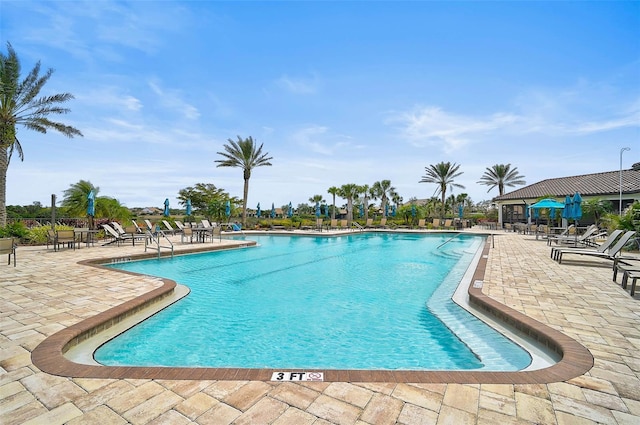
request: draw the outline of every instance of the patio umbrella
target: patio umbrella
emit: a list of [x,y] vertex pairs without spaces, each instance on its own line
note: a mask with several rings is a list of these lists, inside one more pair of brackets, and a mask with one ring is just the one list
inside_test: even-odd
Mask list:
[[291,202],[289,202],[288,209],[288,214],[287,214],[289,218],[291,218],[293,214],[293,210]]
[[227,200],[225,206],[225,213],[227,217],[230,217],[231,211],[231,207],[230,202],[231,201]]
[[396,205],[394,204],[392,208],[392,217],[396,217],[396,213],[397,213],[396,209],[397,209]]
[[577,244],[577,233],[578,221],[582,216],[582,211],[581,204],[582,200],[581,196],[579,192],[574,193],[573,201],[572,216],[573,216],[576,229],[575,235],[576,241]]
[[388,204],[385,203],[384,212],[384,217],[387,217],[388,215]]
[[327,204],[325,204],[325,214],[328,219],[330,216],[329,209],[329,205]]
[[187,216],[191,216],[192,214],[192,207],[191,200],[189,199],[187,199],[186,204],[186,214]]
[[359,207],[359,216],[362,217],[364,216],[364,204],[360,204]]
[[91,190],[88,195],[87,197],[88,201],[87,211],[87,215],[89,219],[89,229],[93,229],[94,225],[95,209],[95,195],[93,190]]
[[257,204],[256,217],[260,219],[261,213],[260,203]]
[[163,214],[166,218],[167,217],[170,215],[169,206],[169,201],[167,197],[164,202],[164,210]]
[[316,202],[315,209],[315,214],[317,218],[320,218],[321,214],[321,211],[319,202]]
[[412,204],[411,209],[411,214],[414,219],[416,216],[417,211],[416,210],[415,204]]
[[568,194],[565,198],[564,207],[562,215],[562,218],[568,220],[572,218],[573,209],[572,206],[572,200],[571,198]]
[[271,214],[271,218],[275,218],[276,214],[274,203],[272,203]]
[[464,210],[464,208],[462,204],[460,204],[458,209],[458,213],[459,219],[461,219],[462,221]]

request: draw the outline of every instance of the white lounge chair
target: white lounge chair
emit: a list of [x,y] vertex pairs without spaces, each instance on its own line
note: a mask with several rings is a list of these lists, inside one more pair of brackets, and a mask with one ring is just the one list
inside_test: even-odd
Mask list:
[[624,231],[622,230],[614,230],[607,238],[602,244],[594,248],[589,249],[589,248],[562,247],[552,247],[551,252],[551,256],[554,260],[558,260],[561,251],[567,251],[579,250],[584,251],[592,251],[605,252],[618,238]]
[[134,240],[133,236],[125,233],[120,233],[108,224],[102,224],[103,228],[108,235],[114,239],[111,240],[103,245],[108,245],[114,243],[118,245],[123,242],[130,241],[134,244]]

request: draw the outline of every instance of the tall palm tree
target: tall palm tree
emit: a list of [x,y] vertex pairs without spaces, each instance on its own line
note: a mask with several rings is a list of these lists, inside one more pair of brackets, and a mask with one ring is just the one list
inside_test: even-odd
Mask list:
[[235,167],[243,169],[244,186],[243,195],[242,224],[246,228],[246,216],[249,182],[253,168],[261,166],[271,166],[270,161],[273,157],[268,157],[268,153],[262,153],[263,143],[258,148],[251,136],[245,139],[237,136],[238,140],[227,139],[229,143],[223,146],[226,152],[216,152],[225,158],[214,161],[218,163],[217,167]]
[[9,163],[14,149],[20,160],[24,160],[22,147],[18,139],[16,126],[20,125],[29,130],[33,130],[45,134],[50,128],[57,131],[68,137],[82,136],[81,132],[73,127],[49,120],[48,116],[54,114],[65,114],[71,111],[59,105],[75,98],[70,93],[57,94],[38,97],[42,89],[53,73],[53,69],[49,69],[40,77],[40,63],[39,61],[21,82],[20,80],[21,66],[20,61],[10,43],[7,43],[7,55],[0,53],[0,227],[6,226],[6,179]]
[[78,182],[71,185],[68,189],[64,191],[64,197],[62,201],[62,207],[66,208],[68,214],[75,217],[84,216],[86,213],[88,205],[88,195],[92,190],[97,198],[99,187],[94,186],[90,181],[81,180]]
[[511,164],[497,164],[489,168],[488,166],[478,183],[489,186],[488,192],[492,189],[497,186],[499,191],[500,196],[504,195],[505,186],[509,187],[513,187],[517,185],[523,185],[527,183],[517,170],[517,166],[511,169]]
[[328,193],[332,195],[333,197],[333,206],[331,215],[331,219],[334,220],[335,218],[335,213],[336,205],[335,203],[336,195],[338,195],[340,191],[340,188],[333,186],[328,189]]
[[396,191],[395,187],[391,186],[390,180],[381,180],[373,184],[372,190],[374,194],[374,199],[381,199],[381,208],[384,212],[386,206],[390,199],[392,199],[398,195]]
[[446,203],[445,205],[447,186],[453,188],[455,187],[464,189],[464,186],[456,183],[454,183],[454,179],[464,173],[459,171],[460,165],[448,162],[441,162],[434,165],[432,163],[429,167],[425,167],[426,175],[418,182],[423,183],[434,183],[438,185],[437,193],[441,194],[441,218],[444,218]]
[[361,190],[361,186],[352,183],[342,185],[339,189],[338,196],[339,196],[347,200],[347,218],[348,222],[347,226],[350,227],[353,219],[353,202],[354,198],[357,198]]
[[371,196],[371,188],[367,184],[360,186],[360,192],[363,196],[362,202],[363,204],[364,215],[365,223],[367,219],[368,221],[368,212],[369,204],[368,206],[369,198],[370,194]]
[[326,202],[325,201],[323,195],[317,194],[309,198],[309,201],[314,207],[316,203],[317,203],[321,204]]

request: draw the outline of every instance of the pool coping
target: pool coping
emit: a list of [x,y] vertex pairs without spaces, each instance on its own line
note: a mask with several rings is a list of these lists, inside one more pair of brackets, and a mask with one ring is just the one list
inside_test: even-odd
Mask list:
[[[80,364],[66,358],[64,354],[69,348],[106,329],[172,294],[177,282],[164,278],[157,278],[163,285],[144,294],[66,328],[48,337],[37,346],[31,354],[32,363],[44,372],[54,375],[81,378],[126,379],[211,380],[237,380],[270,381],[274,372],[324,372],[324,382],[393,382],[483,384],[539,384],[565,381],[583,375],[593,367],[594,359],[590,352],[575,340],[548,326],[490,298],[474,282],[483,281],[490,250],[490,242],[488,237],[468,288],[469,302],[477,308],[506,323],[559,354],[561,358],[557,363],[542,369],[506,372],[496,371],[375,370],[289,369],[155,367],[111,366]],[[101,264],[119,260],[119,257],[82,260],[78,264],[136,275],[135,273],[107,268]],[[234,248],[230,247],[209,246],[179,251],[183,254]],[[128,256],[122,260],[157,257],[156,252]],[[256,244],[245,240],[244,246]]]

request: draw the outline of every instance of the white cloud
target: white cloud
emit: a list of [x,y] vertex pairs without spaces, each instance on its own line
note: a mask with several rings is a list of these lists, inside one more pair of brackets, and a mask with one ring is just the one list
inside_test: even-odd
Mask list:
[[276,80],[276,85],[281,88],[292,93],[297,94],[314,94],[317,92],[318,84],[317,78],[295,78],[285,75]]
[[199,110],[194,106],[188,103],[182,99],[182,94],[177,90],[167,90],[160,87],[160,83],[155,81],[149,81],[148,84],[151,89],[158,97],[161,105],[166,108],[177,112],[190,120],[197,120],[200,116]]

